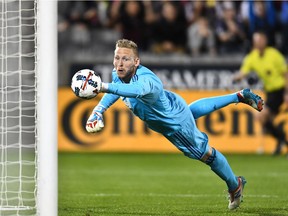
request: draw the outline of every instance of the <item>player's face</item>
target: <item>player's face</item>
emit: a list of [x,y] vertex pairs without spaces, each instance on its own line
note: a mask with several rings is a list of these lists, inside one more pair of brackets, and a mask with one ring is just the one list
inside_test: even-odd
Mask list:
[[265,35],[259,33],[255,33],[253,36],[253,40],[254,48],[261,50],[265,49],[265,48],[267,45],[267,39]]
[[113,64],[119,78],[123,80],[125,82],[130,82],[131,77],[135,74],[136,70],[140,63],[140,62],[139,58],[135,55],[132,49],[126,48],[121,48],[117,47],[115,50],[114,55],[114,59]]

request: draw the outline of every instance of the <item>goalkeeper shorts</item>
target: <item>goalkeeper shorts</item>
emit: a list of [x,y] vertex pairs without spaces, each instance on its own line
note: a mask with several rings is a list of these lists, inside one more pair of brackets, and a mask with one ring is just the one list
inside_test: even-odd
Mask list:
[[209,151],[208,136],[197,128],[195,121],[191,119],[188,119],[191,121],[186,120],[185,123],[181,124],[181,129],[176,132],[171,134],[172,135],[163,135],[172,143],[182,152],[188,157],[199,160]]

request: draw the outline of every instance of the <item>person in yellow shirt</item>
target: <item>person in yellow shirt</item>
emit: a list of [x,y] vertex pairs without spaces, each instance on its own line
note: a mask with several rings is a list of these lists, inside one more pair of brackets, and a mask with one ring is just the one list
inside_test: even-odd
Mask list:
[[284,144],[288,145],[288,143],[285,132],[278,128],[273,125],[273,119],[279,112],[279,107],[285,102],[288,106],[288,74],[287,65],[284,56],[276,49],[272,47],[267,46],[267,37],[264,32],[255,32],[253,35],[253,48],[244,59],[239,73],[235,74],[234,81],[239,81],[247,76],[251,72],[256,73],[260,80],[263,82],[264,90],[266,94],[266,98],[265,107],[262,111],[256,118],[261,124],[265,130],[277,139],[277,146],[273,154],[278,154],[281,152],[281,148]]

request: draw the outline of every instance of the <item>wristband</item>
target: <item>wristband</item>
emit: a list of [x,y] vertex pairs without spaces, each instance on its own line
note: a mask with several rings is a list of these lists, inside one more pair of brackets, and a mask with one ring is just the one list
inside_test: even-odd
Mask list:
[[108,88],[108,83],[103,83],[102,81],[101,86],[101,87],[100,91],[103,92],[107,92]]
[[106,108],[104,106],[100,104],[101,105],[97,105],[93,110],[93,113],[99,113],[103,114],[106,110]]

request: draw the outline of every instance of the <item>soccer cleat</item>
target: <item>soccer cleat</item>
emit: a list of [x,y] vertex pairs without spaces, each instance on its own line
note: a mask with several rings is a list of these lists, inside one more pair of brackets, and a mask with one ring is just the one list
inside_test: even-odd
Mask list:
[[237,91],[237,95],[240,103],[241,102],[249,105],[258,111],[261,111],[263,108],[264,102],[262,98],[258,95],[253,93],[250,89],[247,88],[242,90],[238,92]]
[[229,192],[229,201],[228,208],[229,210],[233,210],[239,207],[241,202],[242,202],[243,196],[243,190],[246,183],[247,182],[244,177],[240,176],[238,178],[238,186],[236,190],[232,192]]

